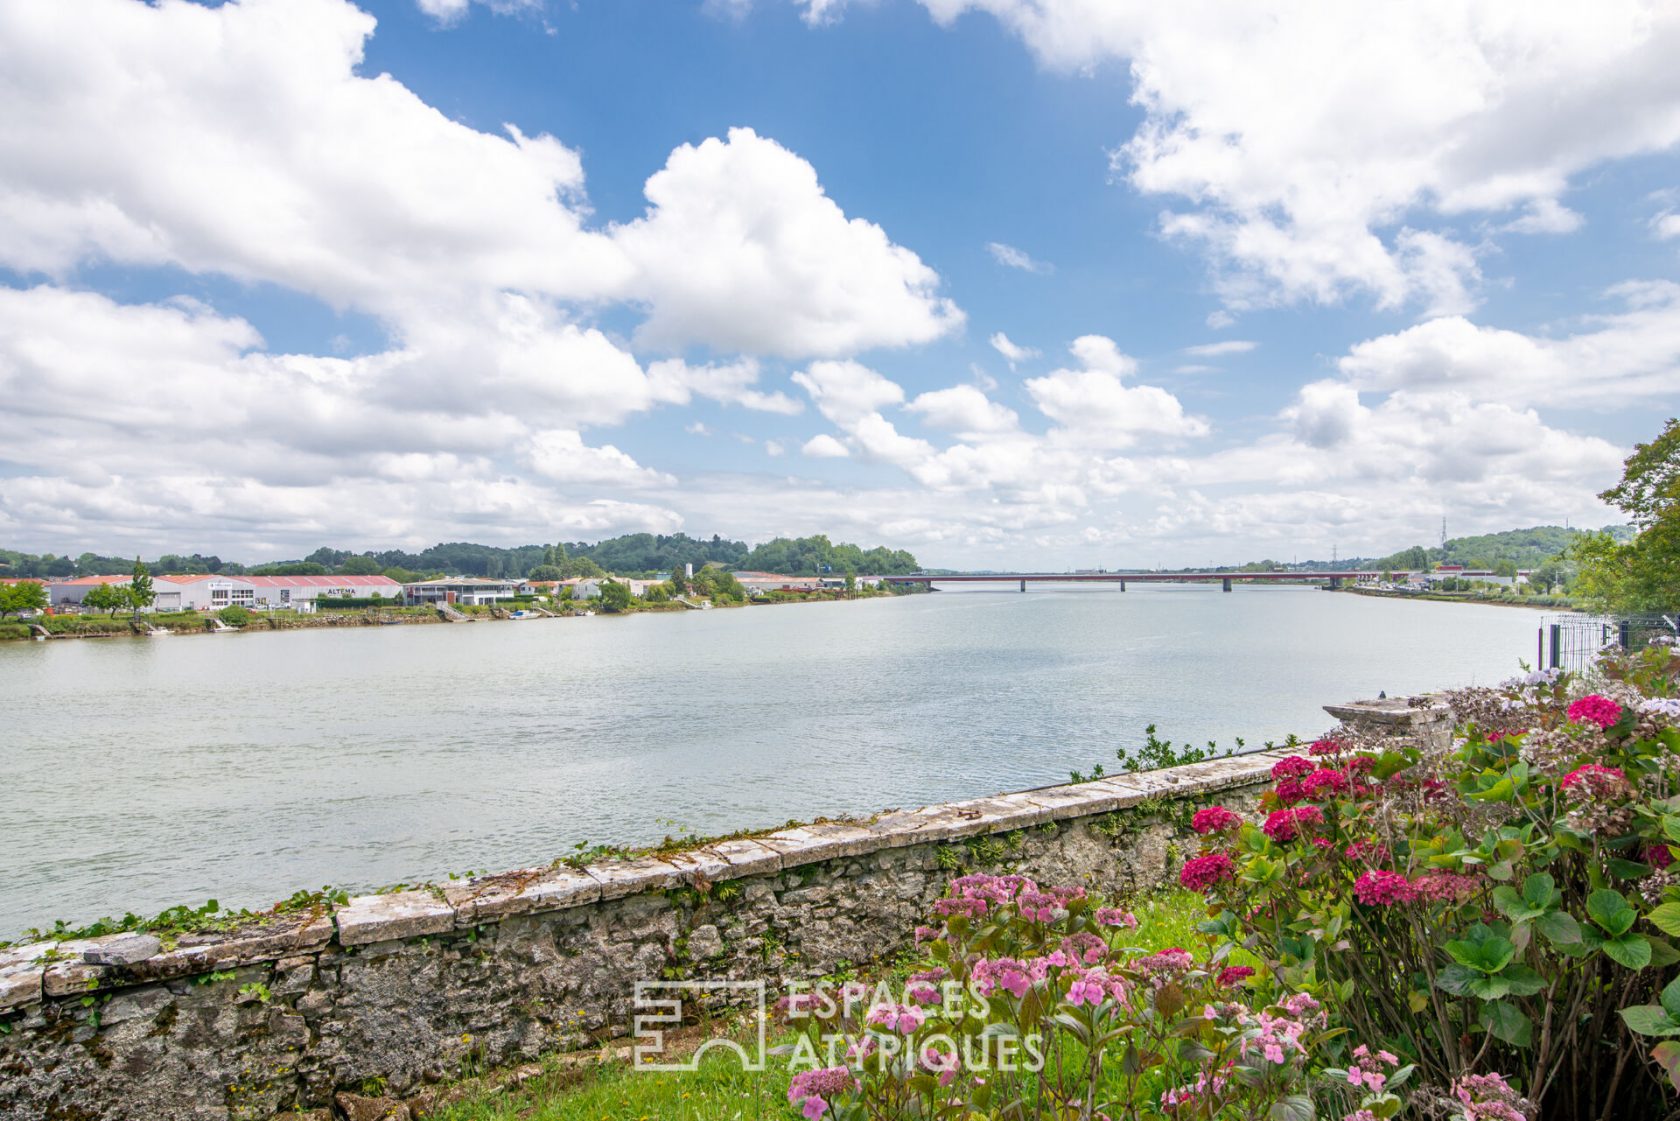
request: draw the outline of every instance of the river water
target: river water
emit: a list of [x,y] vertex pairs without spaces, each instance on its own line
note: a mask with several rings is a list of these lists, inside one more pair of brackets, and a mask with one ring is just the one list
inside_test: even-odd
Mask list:
[[213,898],[227,905],[264,906],[297,888],[333,883],[354,889],[546,863],[578,843],[646,843],[687,830],[707,834],[843,813],[867,813],[1054,783],[1141,742],[1147,723],[1176,740],[1261,743],[1328,727],[1322,703],[1503,679],[1534,654],[1538,613],[1513,608],[1386,600],[1297,588],[1135,585],[942,592],[900,599],[531,622],[341,629],[221,636],[10,643],[0,647],[0,679],[9,712],[0,739],[0,937],[61,917],[77,921]]

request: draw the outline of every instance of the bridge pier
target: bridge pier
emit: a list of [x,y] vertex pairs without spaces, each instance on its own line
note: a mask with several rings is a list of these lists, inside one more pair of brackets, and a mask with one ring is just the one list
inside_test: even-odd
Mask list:
[[1339,589],[1342,585],[1342,577],[1332,576],[1329,580],[1329,587],[1332,589]]
[[1126,591],[1126,582],[1123,580],[1119,582],[1119,589],[1122,593]]
[[1020,592],[1025,593],[1027,589],[1027,583],[1025,579],[1022,579],[1019,586]]
[[1222,579],[1222,588],[1223,592],[1230,593],[1233,589],[1232,580],[1228,576]]

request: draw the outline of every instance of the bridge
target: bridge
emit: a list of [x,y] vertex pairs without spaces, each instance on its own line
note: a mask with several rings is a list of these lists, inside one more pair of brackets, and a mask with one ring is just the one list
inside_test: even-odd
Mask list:
[[[1001,584],[1018,583],[1020,592],[1026,592],[1028,583],[1117,583],[1121,592],[1125,591],[1127,583],[1204,583],[1221,582],[1223,592],[1232,592],[1234,583],[1261,583],[1326,584],[1332,588],[1340,588],[1345,582],[1370,583],[1381,579],[1383,572],[1363,570],[1341,570],[1337,571],[1274,571],[1252,572],[1204,571],[1180,572],[995,573],[951,575],[919,574],[883,577],[885,582],[895,584],[923,584],[933,591],[933,584]],[[1393,572],[1394,577],[1404,579],[1407,573]]]

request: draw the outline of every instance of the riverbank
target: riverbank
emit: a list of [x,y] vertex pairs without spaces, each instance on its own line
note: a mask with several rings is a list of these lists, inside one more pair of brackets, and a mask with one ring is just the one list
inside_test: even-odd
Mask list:
[[1437,592],[1416,592],[1357,587],[1345,587],[1335,590],[1343,593],[1374,598],[1517,607],[1556,612],[1582,610],[1573,600],[1564,596],[1539,595],[1529,596],[1500,594]]
[[897,597],[917,592],[861,588],[851,594],[839,589],[797,593],[776,592],[742,602],[636,600],[616,611],[601,609],[597,601],[562,601],[541,606],[536,613],[514,616],[515,610],[531,611],[535,605],[523,602],[497,606],[457,606],[452,609],[464,619],[449,618],[433,606],[399,606],[302,613],[288,611],[248,612],[248,621],[232,627],[223,622],[217,613],[184,612],[156,613],[139,616],[45,615],[22,621],[0,622],[0,641],[25,641],[36,639],[155,637],[160,629],[172,636],[223,635],[312,629],[489,621],[537,621],[597,614],[621,615],[681,612],[691,610]]

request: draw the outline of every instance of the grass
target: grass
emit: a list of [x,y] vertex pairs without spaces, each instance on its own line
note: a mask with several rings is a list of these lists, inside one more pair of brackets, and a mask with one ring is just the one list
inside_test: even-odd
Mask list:
[[[635,1072],[622,1058],[583,1063],[552,1058],[542,1064],[542,1072],[511,1088],[499,1089],[481,1083],[457,1086],[458,1100],[432,1116],[439,1121],[791,1121],[799,1117],[786,1100],[788,1075],[773,1058],[767,1071],[747,1073],[733,1053],[715,1049],[705,1055],[693,1073]],[[1131,942],[1153,951],[1176,946],[1190,946],[1203,937],[1195,927],[1207,914],[1201,896],[1185,891],[1166,891],[1132,902],[1140,926]],[[693,1041],[720,1034],[749,1039],[750,1026],[736,1021],[694,1031]],[[771,1046],[792,1041],[792,1035],[771,1038]]]

